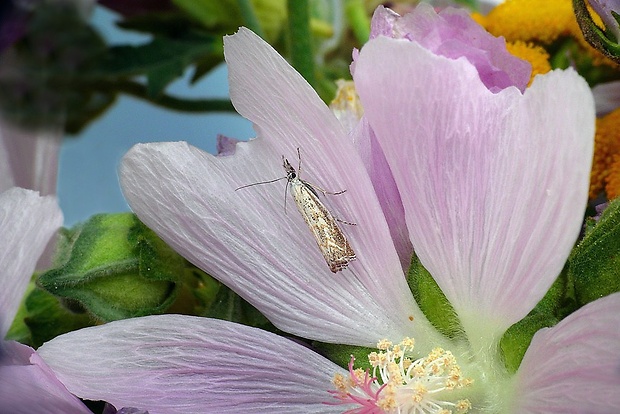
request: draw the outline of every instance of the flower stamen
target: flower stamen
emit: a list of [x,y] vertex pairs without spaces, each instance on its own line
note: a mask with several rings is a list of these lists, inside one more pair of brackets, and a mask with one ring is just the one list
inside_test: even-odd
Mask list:
[[449,400],[450,392],[471,385],[473,380],[463,377],[461,369],[452,353],[441,348],[435,348],[426,357],[414,360],[407,356],[414,350],[414,340],[406,337],[401,343],[395,345],[384,339],[377,344],[378,352],[372,352],[368,356],[372,371],[372,376],[369,369],[365,371],[353,368],[355,359],[352,355],[349,365],[349,379],[341,374],[335,374],[333,382],[337,390],[329,391],[337,401],[328,404],[349,404],[357,406],[345,412],[349,414],[371,414],[390,413],[432,414],[467,413],[472,407],[468,399]]

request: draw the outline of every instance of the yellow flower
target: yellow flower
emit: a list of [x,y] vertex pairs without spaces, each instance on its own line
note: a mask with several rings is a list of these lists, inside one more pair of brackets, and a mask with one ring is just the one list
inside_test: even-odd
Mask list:
[[590,198],[595,198],[604,188],[609,199],[620,195],[620,108],[597,120],[596,128],[593,164],[591,173],[590,192]]
[[[473,15],[474,19],[495,36],[504,36],[508,42],[531,42],[545,46],[549,45],[561,38],[572,37],[577,41],[583,51],[592,58],[594,65],[616,65],[597,50],[590,46],[585,39],[577,22],[573,9],[571,0],[549,0],[545,1],[533,0],[507,0],[493,9],[487,16]],[[590,12],[596,24],[602,27],[602,22],[596,13]]]

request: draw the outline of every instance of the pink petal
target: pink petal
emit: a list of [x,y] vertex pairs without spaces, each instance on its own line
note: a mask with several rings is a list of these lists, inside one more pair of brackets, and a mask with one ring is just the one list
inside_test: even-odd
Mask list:
[[[41,361],[32,348],[15,342],[4,342],[2,346],[3,358],[0,359],[0,409],[1,413],[22,414],[93,414],[79,399],[68,392],[47,366]],[[31,364],[30,359],[36,361]]]
[[373,188],[378,196],[382,209],[386,218],[390,233],[405,273],[410,267],[413,249],[406,226],[404,210],[402,200],[388,163],[375,135],[366,118],[362,119],[352,133],[355,144],[373,184]]
[[[431,329],[411,298],[382,210],[359,155],[336,118],[305,81],[267,44],[247,29],[240,29],[239,33],[225,39],[233,102],[240,112],[254,122],[259,137],[251,142],[238,144],[234,156],[215,157],[182,143],[147,144],[134,147],[124,158],[121,169],[121,184],[127,200],[140,219],[189,260],[226,284],[259,309],[280,329],[305,337],[323,341],[373,346],[383,337],[401,340],[403,336],[416,334],[416,329]],[[341,225],[358,257],[346,270],[334,275],[329,270],[310,232],[289,196],[285,198],[286,180],[234,191],[243,185],[284,177],[281,155],[297,165],[297,147],[302,157],[301,177],[320,187],[333,191],[347,189],[343,195],[323,197],[324,203],[340,219],[355,222],[356,226]]]
[[596,110],[597,116],[602,116],[607,114],[620,107],[620,81],[615,81],[598,84],[592,88],[592,93],[593,93],[596,105]]
[[398,39],[406,39],[417,43],[435,54],[454,59],[463,57],[476,67],[480,78],[487,88],[494,93],[511,86],[516,86],[521,91],[525,90],[531,76],[531,64],[507,52],[504,37],[494,37],[472,19],[467,11],[451,7],[446,7],[438,13],[430,4],[422,2],[414,10],[401,17],[389,9],[379,6],[374,13],[372,21],[371,39],[381,35]]
[[[121,182],[126,198],[140,219],[187,259],[226,284],[255,306],[282,330],[304,337],[329,342],[375,345],[379,338],[411,335],[413,328],[423,326],[423,318],[416,309],[406,287],[400,264],[396,260],[393,273],[383,273],[377,264],[362,256],[347,269],[335,275],[329,271],[310,233],[289,195],[285,214],[284,182],[233,191],[242,184],[254,182],[257,176],[269,178],[281,176],[273,154],[267,153],[260,140],[239,144],[233,156],[215,157],[183,143],[158,143],[135,146],[124,158],[121,170]],[[346,230],[354,248],[364,247],[362,237],[369,237],[367,228],[359,224]],[[358,193],[346,193],[340,197],[349,197],[359,200]],[[407,316],[412,314],[418,323],[413,324]],[[399,280],[403,285],[398,292]],[[372,228],[374,221],[366,224]],[[367,279],[368,287],[361,281]]]
[[516,377],[515,412],[526,414],[532,413],[555,413],[572,414],[617,412],[620,402],[620,292],[590,303],[569,316],[552,328],[546,328],[536,333],[524,357]]
[[53,196],[40,197],[37,192],[16,188],[0,193],[0,246],[4,246],[0,250],[0,279],[2,287],[0,291],[0,339],[4,338],[16,313],[35,268],[37,262],[51,237],[62,224],[62,214]]
[[357,61],[355,81],[367,117],[388,160],[403,199],[407,223],[415,251],[456,309],[465,325],[475,326],[487,323],[500,332],[525,316],[542,297],[560,271],[580,230],[587,197],[594,128],[593,100],[587,84],[572,70],[555,72],[539,77],[523,96],[516,88],[508,88],[494,95],[481,83],[474,67],[465,60],[452,60],[434,55],[414,43],[380,37],[366,44]]
[[343,412],[342,408],[322,404],[332,399],[327,391],[333,388],[331,380],[336,372],[345,373],[343,369],[300,344],[258,329],[219,320],[178,315],[160,315],[119,321],[62,335],[43,345],[38,352],[70,391],[82,398],[107,401],[118,407],[136,407],[148,410],[150,414],[215,412],[220,413],[316,413]]

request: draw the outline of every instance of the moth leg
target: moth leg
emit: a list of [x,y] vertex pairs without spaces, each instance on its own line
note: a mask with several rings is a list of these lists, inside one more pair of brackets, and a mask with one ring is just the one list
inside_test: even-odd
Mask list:
[[358,224],[351,222],[340,219],[336,217],[333,218],[338,222],[348,225],[351,225],[354,226]]
[[310,184],[314,189],[319,191],[320,192],[324,195],[339,195],[344,193],[348,190],[345,189],[340,191],[334,192],[329,191],[322,188],[314,184]]

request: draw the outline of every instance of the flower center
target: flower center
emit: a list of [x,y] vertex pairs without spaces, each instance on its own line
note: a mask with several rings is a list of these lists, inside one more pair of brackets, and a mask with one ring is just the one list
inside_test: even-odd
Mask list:
[[352,355],[349,365],[349,377],[337,373],[332,381],[337,390],[329,391],[337,401],[330,404],[353,404],[359,407],[344,412],[350,414],[408,413],[415,414],[430,414],[467,413],[471,407],[469,400],[456,398],[456,390],[472,385],[473,380],[462,376],[460,367],[452,353],[441,348],[435,348],[425,357],[413,360],[407,356],[414,348],[414,340],[406,337],[401,343],[394,345],[385,339],[376,344],[379,351],[370,353],[368,357],[373,370],[371,376],[369,370],[364,371],[359,368],[353,369],[355,359]]

